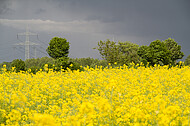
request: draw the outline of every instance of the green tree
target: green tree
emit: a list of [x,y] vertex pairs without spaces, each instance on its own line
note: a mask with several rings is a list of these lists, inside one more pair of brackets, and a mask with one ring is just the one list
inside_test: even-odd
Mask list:
[[139,55],[137,53],[139,46],[139,45],[129,42],[125,41],[127,42],[119,42],[117,46],[119,51],[118,60],[117,62],[120,64],[127,64],[127,65],[132,62],[136,63],[135,64],[139,63],[140,59]]
[[70,48],[69,43],[65,38],[61,38],[56,37],[52,38],[47,49],[46,50],[49,55],[53,58],[56,59],[55,64],[58,71],[61,67],[65,69],[66,69],[69,63],[68,62],[69,46]]
[[145,65],[147,65],[147,62],[151,62],[151,55],[150,51],[151,51],[149,47],[144,45],[142,46],[138,49],[137,53],[141,58],[141,62]]
[[25,60],[26,69],[28,70],[31,69],[31,72],[34,73],[35,73],[41,69],[43,69],[45,64],[48,64],[48,67],[51,68],[52,68],[53,64],[55,63],[55,59],[48,57],[44,57],[35,59],[33,58],[34,59],[29,59]]
[[177,44],[179,43],[175,42],[175,40],[170,38],[166,39],[165,41],[163,41],[167,48],[170,52],[171,53],[171,57],[172,65],[175,65],[176,64],[176,60],[181,59],[183,58],[184,54],[185,53],[181,52],[181,46]]
[[56,70],[60,70],[62,66],[63,69],[66,69],[68,66],[69,68],[68,57],[62,57],[57,59],[56,58],[55,64]]
[[131,62],[137,63],[139,62],[139,58],[140,58],[137,53],[139,46],[136,44],[134,44],[130,42],[118,42],[118,44],[115,43],[117,42],[110,41],[109,39],[106,41],[99,41],[98,43],[98,47],[94,48],[97,49],[102,56],[102,58],[106,60],[108,64],[109,63],[114,64],[116,62],[120,65],[125,64],[129,64]]
[[188,55],[188,56],[185,60],[184,64],[187,66],[190,66],[190,55]]
[[116,42],[110,41],[108,38],[107,41],[101,41],[101,39],[98,43],[98,47],[97,47],[93,49],[97,49],[102,56],[102,58],[106,60],[108,64],[109,63],[112,63],[113,65],[113,63],[118,61],[118,57],[119,53],[118,49],[116,45]]
[[39,58],[36,59],[32,58],[33,59],[26,59],[25,62],[26,68],[30,68],[34,66],[39,67]]
[[152,66],[155,64],[166,65],[170,64],[175,65],[176,60],[182,58],[184,54],[179,50],[181,50],[181,46],[178,45],[174,40],[169,38],[169,39],[166,40],[161,42],[160,40],[156,40],[152,42],[151,43],[149,46],[141,46],[138,51],[138,55],[143,59],[141,60],[145,65],[148,61]]
[[44,64],[49,64],[53,65],[54,64],[56,60],[52,58],[47,57],[43,57],[39,59],[39,64],[38,64],[40,68],[43,68]]
[[171,63],[171,53],[167,48],[165,44],[159,40],[158,40],[151,42],[150,46],[149,44],[150,50],[151,60],[150,58],[151,65],[158,64],[162,65],[166,65]]
[[46,50],[50,57],[55,58],[53,59],[57,59],[63,57],[68,57],[69,49],[70,45],[69,47],[69,42],[66,42],[68,41],[64,38],[61,38],[55,37],[51,39],[48,47]]
[[25,71],[25,62],[20,59],[16,59],[12,61],[11,66],[14,67],[15,67],[16,72]]
[[151,63],[149,64],[153,66],[155,64],[166,65],[170,63],[171,63],[171,59],[170,56],[171,58],[170,54],[171,55],[170,51],[169,51],[164,43],[159,40],[156,40],[152,42],[151,43],[149,46],[141,46],[138,51],[138,55],[141,57],[143,62],[147,62]]

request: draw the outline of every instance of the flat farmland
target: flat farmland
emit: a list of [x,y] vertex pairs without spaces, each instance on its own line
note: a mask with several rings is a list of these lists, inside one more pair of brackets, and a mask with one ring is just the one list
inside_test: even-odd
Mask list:
[[144,68],[146,67],[129,68],[125,65],[117,68],[107,68],[103,69],[100,67],[94,69],[90,68],[85,68],[85,71],[73,71],[69,70],[65,72],[54,72],[50,69],[49,72],[40,71],[35,74],[30,74],[26,72],[14,73],[16,72],[6,72],[6,70],[0,74],[0,125],[11,125],[54,126],[71,126],[69,125],[78,126],[97,126],[102,125],[119,126],[124,125],[155,126],[159,125],[160,126],[170,125],[175,126],[186,126],[190,125],[190,67],[173,67],[168,70],[168,66],[159,66]]

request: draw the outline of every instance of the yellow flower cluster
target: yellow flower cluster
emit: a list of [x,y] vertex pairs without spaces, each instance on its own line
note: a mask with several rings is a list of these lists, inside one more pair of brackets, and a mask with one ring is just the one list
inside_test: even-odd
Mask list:
[[147,126],[157,125],[162,126],[168,125],[175,126],[190,126],[190,67],[183,67],[181,68],[175,67],[168,69],[168,66],[161,66],[130,68],[125,65],[117,68],[107,68],[103,69],[100,67],[94,69],[88,68],[81,72],[77,71],[55,72],[51,70],[49,72],[40,71],[35,74],[30,74],[26,72],[22,72],[18,73],[6,71],[4,66],[3,71],[0,75],[0,126],[6,125],[47,126],[79,126],[83,125],[90,126],[116,125],[120,126],[124,125]]

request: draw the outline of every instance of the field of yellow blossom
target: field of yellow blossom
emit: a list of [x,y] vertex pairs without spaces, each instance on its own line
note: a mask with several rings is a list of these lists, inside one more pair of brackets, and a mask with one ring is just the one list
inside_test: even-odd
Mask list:
[[54,126],[84,126],[97,126],[102,125],[120,126],[124,125],[155,126],[166,126],[170,125],[175,126],[186,126],[190,125],[190,67],[185,66],[181,68],[177,67],[168,68],[168,66],[143,67],[129,68],[125,65],[117,68],[107,68],[103,69],[100,67],[94,69],[90,68],[85,68],[85,71],[71,71],[69,70],[65,72],[40,71],[35,74],[31,74],[26,72],[14,73],[16,72],[6,72],[5,66],[0,76],[0,126],[7,125]]

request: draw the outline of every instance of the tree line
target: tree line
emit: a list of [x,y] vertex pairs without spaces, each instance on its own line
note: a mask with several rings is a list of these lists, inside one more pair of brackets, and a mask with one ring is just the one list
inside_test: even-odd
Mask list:
[[[56,65],[57,61],[54,58],[50,57],[44,57],[40,58],[36,58],[28,59],[24,61],[20,59],[16,59],[10,62],[6,62],[0,63],[0,69],[3,68],[3,65],[6,65],[6,69],[9,71],[11,71],[13,66],[14,67],[16,68],[14,69],[16,72],[25,71],[31,70],[31,73],[36,73],[37,71],[44,70],[45,63],[46,64],[48,64],[48,68],[51,69],[58,71],[61,69],[61,66]],[[78,69],[83,70],[83,67],[87,67],[94,68],[98,66],[102,66],[104,68],[108,65],[106,61],[105,60],[101,60],[88,57],[86,58],[68,58],[68,63],[67,65],[62,67],[63,68],[68,68],[72,70],[76,70]]]
[[[164,65],[169,65],[174,66],[178,64],[177,60],[183,58],[184,54],[181,50],[181,46],[173,39],[169,38],[163,41],[159,40],[154,40],[156,41],[151,42],[149,46],[145,45],[140,46],[136,44],[132,43],[128,41],[124,42],[119,41],[119,42],[110,41],[109,39],[105,41],[99,41],[98,46],[94,48],[98,50],[101,55],[103,59],[102,60],[90,58],[91,57],[85,58],[76,58],[76,59],[68,57],[70,45],[66,38],[62,38],[55,37],[50,40],[48,48],[46,50],[50,57],[45,57],[34,59],[28,59],[24,61],[20,59],[16,59],[11,62],[4,62],[0,64],[1,68],[5,63],[9,71],[14,67],[16,72],[29,70],[33,73],[35,73],[41,69],[43,70],[45,64],[48,64],[48,68],[58,71],[61,69],[66,69],[68,68],[72,70],[77,70],[75,69],[83,70],[83,67],[87,66],[92,67],[100,66],[104,67],[108,66],[108,64],[117,66],[124,65],[130,65],[130,63],[138,64],[142,63],[146,66],[154,66],[155,64]],[[185,65],[190,65],[190,54],[185,61]]]
[[168,65],[170,64],[174,66],[177,64],[177,60],[183,58],[184,54],[185,53],[181,52],[181,46],[173,39],[169,38],[163,41],[159,40],[152,41],[149,46],[145,46],[145,45],[140,46],[136,44],[127,41],[125,42],[119,42],[117,43],[109,40],[105,41],[99,41],[98,43],[98,47],[94,48],[97,49],[102,56],[102,58],[106,60],[107,62],[112,64],[116,62],[121,65],[125,64],[127,65],[132,62],[136,64],[140,63],[141,61],[145,65],[148,63],[152,66],[156,65],[154,64],[164,65]]

